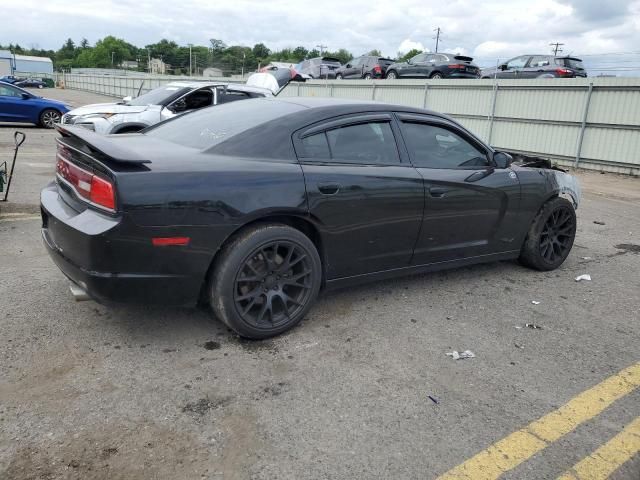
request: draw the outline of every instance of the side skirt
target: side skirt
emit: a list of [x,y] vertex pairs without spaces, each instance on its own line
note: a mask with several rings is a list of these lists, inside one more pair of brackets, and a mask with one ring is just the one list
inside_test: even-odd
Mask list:
[[325,289],[330,290],[363,283],[398,277],[462,267],[476,264],[515,259],[520,256],[520,250],[511,251],[484,255],[423,265],[411,266],[353,276],[327,280]]

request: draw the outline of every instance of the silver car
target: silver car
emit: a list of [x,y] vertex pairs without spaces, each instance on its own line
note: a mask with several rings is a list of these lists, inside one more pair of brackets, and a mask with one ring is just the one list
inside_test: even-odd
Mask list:
[[201,81],[176,81],[150,91],[136,98],[126,97],[121,101],[116,103],[93,104],[74,109],[63,115],[61,124],[80,126],[101,134],[132,133],[173,117],[193,110],[244,99],[272,96],[274,92],[259,82],[255,86],[250,84],[251,76],[247,84],[235,84]]

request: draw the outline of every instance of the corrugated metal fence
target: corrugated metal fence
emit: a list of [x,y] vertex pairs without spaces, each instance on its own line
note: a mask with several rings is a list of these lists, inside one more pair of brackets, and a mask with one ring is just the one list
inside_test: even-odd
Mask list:
[[494,80],[358,81],[317,81],[290,85],[280,94],[284,96],[310,96],[347,98],[379,101],[430,109],[450,115],[494,147],[512,152],[549,158],[562,165],[578,165],[582,167],[624,173],[640,174],[640,79],[622,78],[589,78],[583,79]]
[[[347,98],[379,101],[431,109],[450,115],[494,147],[508,151],[552,159],[563,165],[577,165],[587,168],[623,173],[640,174],[640,78],[588,78],[582,79],[500,80],[395,80],[367,81],[363,80],[319,81],[289,84],[280,96],[310,96]],[[173,76],[107,76],[101,75],[61,74],[58,78],[66,88],[78,89],[117,97],[136,96],[142,84],[142,92],[182,78]],[[183,77],[192,80],[230,80],[206,78]]]

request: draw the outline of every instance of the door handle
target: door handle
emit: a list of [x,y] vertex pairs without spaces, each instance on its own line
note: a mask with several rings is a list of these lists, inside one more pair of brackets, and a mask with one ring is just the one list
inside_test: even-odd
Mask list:
[[333,195],[337,193],[340,189],[340,185],[336,183],[323,183],[317,185],[318,189],[322,194],[327,195]]
[[431,197],[437,198],[441,198],[445,196],[445,195],[449,190],[450,189],[439,187],[432,187],[430,188],[429,189],[429,193]]

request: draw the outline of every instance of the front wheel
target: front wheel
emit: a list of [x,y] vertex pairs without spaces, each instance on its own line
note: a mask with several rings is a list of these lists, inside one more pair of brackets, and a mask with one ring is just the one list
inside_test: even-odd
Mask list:
[[366,73],[368,74],[365,74],[364,79],[367,80],[371,80],[372,78],[371,74],[370,73]]
[[431,79],[442,79],[443,77],[443,75],[441,73],[437,72],[430,76]]
[[337,74],[336,76],[336,80],[342,80],[343,78],[342,74]]
[[221,257],[214,267],[210,290],[210,301],[214,314],[243,338],[262,339],[277,335],[290,329],[302,320],[316,299],[320,287],[322,266],[319,255],[312,241],[300,231],[281,224],[267,224],[254,227],[242,232],[220,253]]
[[391,71],[387,73],[386,78],[389,79],[393,80],[398,78],[398,76],[396,72],[395,71]]
[[55,124],[60,123],[61,117],[60,112],[54,109],[46,109],[40,114],[39,121],[40,125],[45,128],[51,129],[55,127]]
[[520,254],[519,260],[524,265],[537,270],[546,271],[558,268],[565,260],[569,254],[575,239],[577,224],[575,211],[571,202],[563,198],[556,197],[544,204],[532,222]]

